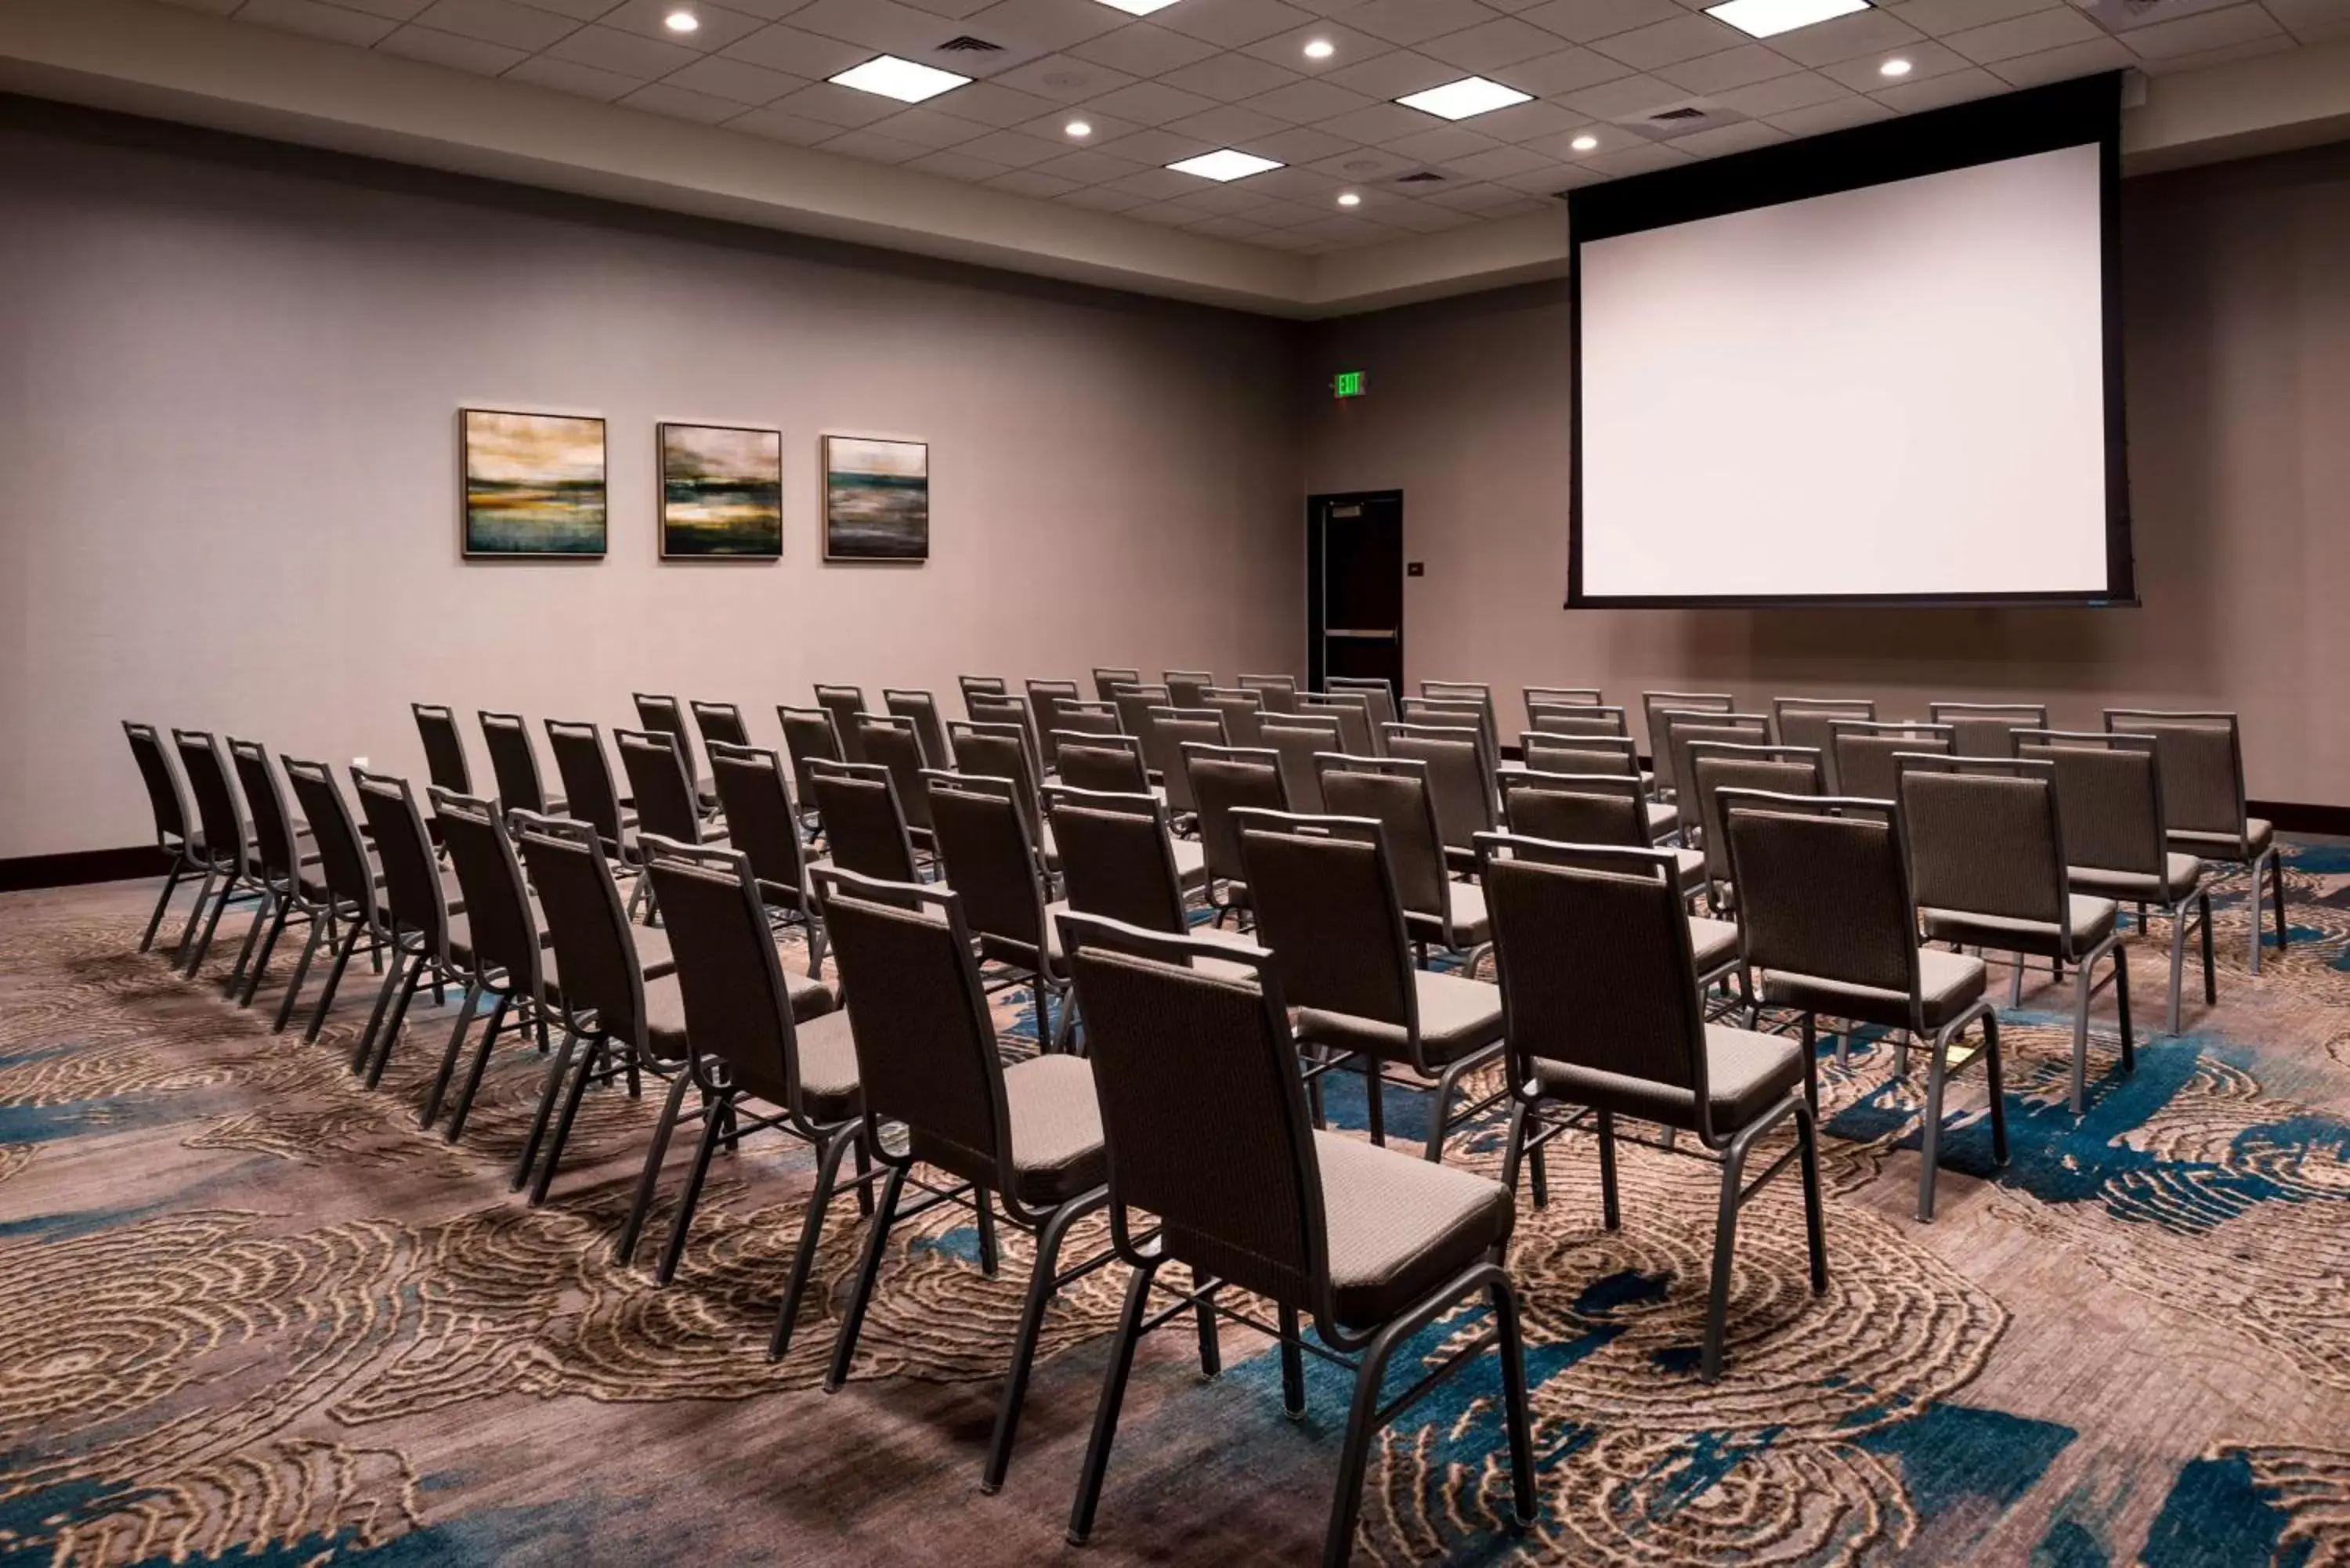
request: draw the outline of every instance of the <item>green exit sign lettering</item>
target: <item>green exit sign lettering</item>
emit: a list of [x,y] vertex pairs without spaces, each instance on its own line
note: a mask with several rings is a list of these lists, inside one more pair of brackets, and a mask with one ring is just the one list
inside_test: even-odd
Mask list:
[[1367,372],[1360,370],[1351,370],[1336,373],[1332,384],[1334,397],[1337,399],[1357,398],[1365,395],[1367,389]]

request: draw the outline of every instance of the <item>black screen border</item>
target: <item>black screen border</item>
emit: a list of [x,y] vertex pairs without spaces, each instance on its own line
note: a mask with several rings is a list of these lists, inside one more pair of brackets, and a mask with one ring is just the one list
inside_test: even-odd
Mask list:
[[[1975,607],[2046,605],[2137,607],[2128,485],[2122,320],[2121,240],[2119,217],[2121,72],[2116,70],[1846,130],[1570,192],[1570,393],[1572,414],[1567,609],[1632,608]],[[1589,242],[2092,143],[2100,149],[2107,583],[2103,592],[1803,595],[1592,596],[1584,588],[1584,426],[1581,319],[1582,247]]]

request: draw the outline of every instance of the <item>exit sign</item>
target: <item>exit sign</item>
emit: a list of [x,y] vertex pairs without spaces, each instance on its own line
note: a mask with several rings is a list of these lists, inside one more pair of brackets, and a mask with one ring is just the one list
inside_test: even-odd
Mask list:
[[1360,370],[1352,370],[1336,373],[1332,384],[1334,397],[1337,399],[1362,397],[1367,391],[1367,372]]

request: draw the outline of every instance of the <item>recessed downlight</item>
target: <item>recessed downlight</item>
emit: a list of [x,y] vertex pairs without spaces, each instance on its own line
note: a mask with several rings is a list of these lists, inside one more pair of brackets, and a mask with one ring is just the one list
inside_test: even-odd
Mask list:
[[1886,59],[1879,67],[1880,75],[1892,79],[1908,75],[1913,68],[1911,61],[1901,57]]
[[1358,206],[1362,199],[1359,193],[1350,191],[1340,192],[1336,198],[1337,205],[1349,208]]
[[700,24],[698,17],[691,11],[678,8],[668,13],[664,19],[664,26],[672,32],[682,34],[690,34],[698,30]]
[[831,83],[910,103],[918,103],[970,82],[973,78],[885,54],[827,78]]
[[1221,182],[1227,182],[1284,166],[1278,161],[1231,149],[1222,150],[1165,165],[1170,170]]
[[1570,142],[1571,149],[1577,152],[1588,152],[1597,149],[1598,143],[1596,137],[1588,133],[1575,136]]
[[1470,77],[1399,98],[1394,101],[1448,120],[1459,120],[1531,100],[1532,95],[1480,77]]
[[1081,119],[1076,119],[1069,121],[1065,127],[1065,134],[1071,138],[1082,140],[1090,136],[1093,132],[1093,128],[1090,123]]
[[1327,38],[1316,37],[1307,40],[1303,47],[1303,53],[1305,57],[1317,60],[1330,58],[1335,54],[1335,45]]

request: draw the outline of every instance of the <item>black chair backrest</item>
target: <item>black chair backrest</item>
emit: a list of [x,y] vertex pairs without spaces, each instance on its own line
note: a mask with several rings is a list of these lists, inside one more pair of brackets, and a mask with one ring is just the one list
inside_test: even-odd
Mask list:
[[552,942],[564,1010],[573,1027],[644,1046],[644,981],[627,916],[598,833],[586,822],[519,812],[509,816],[531,886],[536,890]]
[[332,768],[325,763],[281,755],[280,762],[312,836],[325,885],[338,904],[359,907],[370,929],[377,924],[377,893],[371,864]]
[[860,738],[857,732],[857,717],[868,710],[860,687],[818,684],[814,689],[816,704],[832,716],[841,760],[851,763],[860,763],[866,760],[860,748]]
[[1296,706],[1297,684],[1295,676],[1284,674],[1244,674],[1237,676],[1235,684],[1240,688],[1258,691],[1263,697],[1264,711],[1269,713],[1295,713]]
[[1445,852],[1425,762],[1378,757],[1326,756],[1320,760],[1321,795],[1331,817],[1376,821],[1381,828],[1381,861],[1402,909],[1441,918],[1448,907]]
[[1477,729],[1399,723],[1384,727],[1384,751],[1388,758],[1424,762],[1440,841],[1447,850],[1466,854],[1472,851],[1475,835],[1495,827],[1495,790],[1487,751]]
[[1165,670],[1162,679],[1169,693],[1169,705],[1184,710],[1197,710],[1203,706],[1203,693],[1216,683],[1212,672],[1202,670]]
[[1236,809],[1253,807],[1286,814],[1291,808],[1282,780],[1279,753],[1262,750],[1187,742],[1181,747],[1181,761],[1198,815],[1207,872],[1211,877],[1226,880],[1244,880],[1232,815]]
[[836,763],[818,760],[809,763],[811,792],[827,835],[828,860],[847,870],[888,882],[914,883],[918,878],[906,818],[890,770],[879,764]]
[[176,850],[191,842],[189,812],[177,774],[172,768],[156,726],[126,720],[123,726],[148,794],[159,845]]
[[700,770],[693,738],[680,701],[672,696],[635,693],[631,695],[643,731],[665,732],[673,737],[689,787],[689,799],[694,799]]
[[1159,707],[1151,709],[1148,729],[1141,738],[1144,760],[1161,778],[1170,807],[1180,814],[1196,811],[1180,749],[1189,742],[1224,747],[1230,743],[1222,715],[1211,710],[1190,710]]
[[2059,810],[2064,825],[2066,850],[2075,867],[2165,877],[2168,824],[2157,738],[2143,734],[2019,731],[2016,736],[2020,758],[2052,763]]
[[227,742],[241,793],[249,809],[257,866],[269,882],[286,890],[296,887],[301,857],[292,820],[286,811],[286,799],[265,750],[258,743],[229,737]]
[[1701,712],[1728,713],[1735,710],[1735,698],[1730,694],[1657,691],[1642,692],[1642,703],[1652,763],[1659,789],[1670,790],[1675,787],[1667,716],[1678,712]]
[[728,840],[744,859],[758,882],[761,898],[799,909],[805,890],[806,857],[783,759],[774,750],[712,742],[709,749],[714,787],[725,814]]
[[1629,738],[1628,722],[1623,707],[1564,703],[1530,702],[1528,706],[1528,726],[1532,732],[1559,736]]
[[427,793],[464,901],[472,972],[518,996],[534,999],[541,994],[541,952],[539,934],[518,857],[494,801],[457,794],[434,785]]
[[1260,747],[1263,743],[1261,720],[1264,711],[1262,695],[1254,691],[1211,689],[1202,693],[1201,705],[1221,714],[1232,744],[1247,748]]
[[1540,718],[1546,713],[1561,710],[1587,710],[1621,714],[1621,708],[1606,708],[1604,692],[1598,688],[1563,688],[1531,686],[1523,689],[1523,698],[1529,728],[1541,729]]
[[448,952],[448,912],[434,852],[421,815],[405,778],[355,768],[351,770],[354,785],[382,871],[390,930],[411,950],[445,959]]
[[547,720],[546,726],[563,784],[567,815],[594,827],[608,857],[628,858],[623,834],[623,817],[619,794],[598,726],[591,722]]
[[966,708],[970,722],[975,724],[1007,725],[1017,728],[1026,750],[1031,772],[1041,780],[1045,772],[1042,763],[1041,740],[1036,732],[1027,699],[1024,695],[976,693],[966,697]]
[[1381,741],[1371,711],[1369,692],[1343,690],[1318,693],[1299,693],[1297,709],[1302,715],[1331,717],[1338,724],[1342,749],[1348,755],[1367,756],[1378,755]]
[[1563,733],[1549,732],[1524,732],[1520,736],[1520,751],[1526,767],[1535,771],[1578,774],[1604,774],[1636,779],[1639,772],[1635,744],[1629,738],[1591,733]]
[[1160,943],[1141,931],[1077,916],[1065,922],[1095,1076],[1109,1168],[1111,1203],[1155,1216],[1164,1252],[1196,1271],[1294,1307],[1318,1303],[1326,1293],[1327,1250],[1315,1147],[1274,963],[1262,950],[1215,949],[1216,958],[1257,965],[1253,981],[1199,973],[1186,961],[1205,951],[1204,944],[1172,937]]
[[866,712],[858,718],[858,746],[865,762],[889,770],[908,827],[919,835],[926,835],[931,827],[928,795],[923,786],[924,760],[920,740],[910,721]]
[[1008,1112],[997,1043],[958,895],[940,888],[880,881],[836,867],[817,867],[810,874],[823,907],[849,1021],[868,1126],[894,1120],[909,1128],[911,1156],[1000,1191],[1011,1185]]
[[2248,817],[2238,717],[2231,712],[2118,709],[2105,711],[2106,731],[2154,736],[2168,831],[2220,835],[2244,840]]
[[548,803],[525,720],[518,713],[480,711],[479,719],[491,761],[502,811],[525,810],[543,814],[548,810]]
[[1929,706],[1929,721],[1951,729],[1957,756],[2008,759],[2016,756],[2015,732],[2020,730],[2043,731],[2049,728],[2048,710],[2044,704],[2019,703],[1932,702]]
[[1003,696],[1008,689],[1003,678],[970,675],[960,675],[958,679],[959,687],[966,703],[966,717],[977,718],[968,711],[970,701],[975,696]]
[[1729,848],[1722,831],[1719,798],[1724,789],[1770,792],[1784,795],[1818,796],[1827,794],[1822,755],[1813,748],[1697,742],[1687,747],[1683,754],[1690,771],[1682,791],[1683,799],[1694,803],[1708,879],[1715,884],[1733,881]]
[[1781,698],[1772,699],[1772,725],[1778,744],[1807,747],[1828,753],[1833,747],[1833,724],[1838,721],[1873,722],[1877,718],[1874,699]]
[[955,766],[953,753],[949,745],[933,694],[926,690],[884,689],[881,693],[886,712],[909,721],[912,725],[924,767],[943,770]]
[[1647,849],[1651,843],[1642,791],[1636,778],[1613,774],[1553,773],[1531,770],[1503,776],[1503,805],[1509,834],[1528,839]]
[[1053,827],[1066,901],[1072,909],[1146,929],[1180,934],[1190,928],[1163,805],[1147,793],[1121,794],[1058,788],[1049,792],[1046,809]]
[[1836,720],[1830,722],[1832,784],[1837,794],[1850,797],[1886,800],[1895,798],[1901,769],[1896,753],[1953,753],[1954,736],[1948,727],[1928,723],[1884,722]]
[[242,877],[249,871],[245,820],[220,754],[218,743],[212,732],[174,729],[173,737],[182,771],[195,802],[204,846],[204,857],[210,865]]
[[1379,825],[1374,820],[1330,816],[1309,817],[1245,810],[1238,815],[1242,853],[1260,943],[1273,950],[1284,999],[1293,1007],[1323,1010],[1417,1031],[1417,1005],[1408,940]]
[[1386,724],[1396,722],[1399,717],[1399,693],[1384,677],[1349,677],[1329,676],[1324,681],[1326,694],[1341,696],[1351,700],[1358,696],[1376,741]]
[[1139,740],[1147,740],[1151,709],[1169,705],[1169,695],[1165,686],[1139,683],[1132,684],[1119,683],[1113,686],[1112,702],[1118,713],[1123,732]]
[[695,788],[676,735],[667,730],[620,730],[614,732],[638,817],[639,830],[692,844],[700,841],[700,819]]
[[1118,685],[1139,685],[1142,683],[1139,669],[1128,669],[1097,667],[1091,672],[1097,701],[1114,704],[1114,688]]
[[1323,807],[1317,755],[1347,753],[1339,719],[1328,713],[1305,714],[1295,712],[1267,712],[1259,724],[1263,745],[1280,756],[1285,790],[1294,810],[1311,815],[1321,814]]
[[692,716],[706,748],[715,744],[743,746],[750,744],[747,729],[739,706],[731,702],[715,702],[694,700],[690,704]]
[[836,762],[846,760],[842,753],[839,734],[830,711],[821,708],[812,709],[778,705],[776,711],[793,770],[795,793],[803,803],[813,799],[809,764],[817,760]]
[[1480,840],[1513,1082],[1533,1079],[1537,1062],[1549,1061],[1667,1086],[1693,1096],[1698,1131],[1711,1141],[1704,1017],[1672,855],[1646,848],[1556,845],[1495,834]]
[[445,705],[414,703],[411,704],[425,755],[431,784],[461,794],[469,794],[472,787],[469,763],[452,710]]
[[800,1112],[798,1057],[788,993],[759,890],[761,881],[744,855],[718,846],[688,845],[650,835],[645,842],[646,870],[671,938],[687,1033],[696,1053],[727,1063],[732,1084]]
[[958,895],[969,930],[980,940],[983,956],[1031,970],[1040,969],[1045,938],[1045,904],[1034,846],[1010,781],[932,773],[924,780],[926,802],[946,879]]
[[1889,802],[1833,797],[1796,797],[1753,791],[1721,790],[1715,798],[1730,848],[1746,960],[1753,967],[1794,972],[1912,996],[1917,994],[1916,906],[1910,893],[1898,811]]
[[1899,779],[1899,798],[1908,849],[1913,894],[1920,907],[2049,924],[2069,933],[2065,847],[2056,791],[2054,762],[1999,759],[1933,769],[1905,767]]
[[1148,773],[1139,742],[1132,735],[1076,737],[1065,732],[1061,738],[1059,777],[1068,787],[1095,793],[1114,794],[1148,794]]
[[1668,711],[1661,715],[1666,737],[1664,752],[1656,759],[1656,774],[1660,781],[1669,773],[1674,784],[1680,826],[1686,835],[1700,826],[1687,761],[1688,747],[1696,743],[1769,744],[1770,721],[1765,715],[1711,712],[1693,714]]

